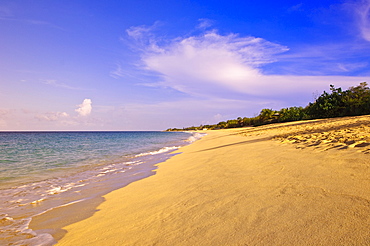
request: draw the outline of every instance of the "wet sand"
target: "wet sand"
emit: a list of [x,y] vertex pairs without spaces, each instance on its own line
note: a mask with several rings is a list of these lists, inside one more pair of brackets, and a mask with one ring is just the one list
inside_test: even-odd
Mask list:
[[138,181],[104,196],[105,201],[99,205],[96,212],[91,217],[64,227],[67,232],[57,245],[370,245],[370,164],[368,130],[370,126],[370,116],[276,124],[261,127],[215,131],[208,131],[206,137],[190,145],[180,149],[181,153],[158,165],[157,174]]

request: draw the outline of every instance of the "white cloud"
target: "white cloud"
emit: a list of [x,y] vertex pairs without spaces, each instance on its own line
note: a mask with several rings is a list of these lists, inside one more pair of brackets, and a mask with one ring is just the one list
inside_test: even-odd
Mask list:
[[278,44],[272,43],[260,38],[250,37],[240,37],[235,34],[231,34],[223,36],[214,31],[198,36],[194,36],[186,38],[173,40],[170,44],[162,46],[155,50],[149,48],[143,53],[142,60],[146,70],[160,74],[162,78],[161,85],[168,86],[183,92],[191,94],[204,94],[205,91],[212,91],[217,92],[227,90],[238,91],[247,84],[254,83],[260,78],[261,74],[259,67],[265,64],[275,61],[272,55],[289,50],[287,48]]
[[43,111],[31,108],[23,108],[19,110],[0,108],[0,130],[76,130],[99,130],[104,129],[104,121],[99,117],[102,115],[107,115],[112,114],[112,109],[109,113],[103,112],[98,113],[96,117],[80,117],[82,116],[91,114],[92,107],[91,106],[91,99],[85,99],[82,104],[77,106],[76,113],[73,112],[73,104],[65,111]]
[[58,121],[67,119],[70,116],[65,112],[49,112],[45,114],[40,114],[36,115],[36,117],[38,120],[45,121]]
[[[301,45],[288,52],[288,48],[280,44],[271,42],[261,38],[241,35],[231,33],[224,35],[215,30],[204,32],[199,35],[194,35],[170,39],[154,36],[153,27],[142,26],[137,28],[133,27],[128,32],[133,39],[136,46],[136,50],[140,56],[140,61],[133,71],[142,79],[147,78],[147,82],[140,85],[148,86],[169,87],[182,92],[188,95],[185,100],[158,103],[150,105],[142,104],[127,104],[119,110],[113,110],[111,114],[116,119],[111,123],[120,122],[125,129],[145,129],[146,119],[156,119],[151,122],[152,129],[163,129],[167,127],[177,127],[198,125],[204,122],[216,123],[223,120],[246,116],[250,117],[257,113],[263,108],[271,108],[278,109],[291,106],[304,106],[315,99],[313,93],[321,94],[323,90],[329,90],[329,85],[333,84],[344,89],[364,81],[370,81],[370,77],[340,76],[351,72],[364,70],[368,63],[355,59],[363,56],[362,46],[344,46],[340,44],[331,44]],[[112,72],[111,76],[127,78],[128,74],[123,67],[117,66],[116,70]],[[195,33],[210,27],[205,20]],[[173,118],[179,111],[181,116]]]
[[91,99],[83,99],[85,100],[81,103],[83,104],[78,105],[78,107],[75,111],[81,116],[87,116],[91,114],[92,108],[92,103]]
[[[311,94],[315,91],[327,90],[330,84],[337,86],[348,87],[364,81],[369,81],[369,77],[333,76],[276,75],[263,73],[264,66],[277,61],[278,54],[288,51],[287,47],[257,37],[242,37],[236,34],[221,35],[215,31],[211,31],[198,36],[194,36],[183,38],[177,38],[161,45],[153,41],[141,52],[142,69],[149,71],[158,76],[158,81],[151,85],[170,87],[190,95],[214,97],[234,98],[236,94],[244,94],[256,96],[283,97],[296,94]],[[368,64],[343,64],[338,67],[338,63],[333,65],[337,71],[343,72],[366,66]],[[157,49],[151,49],[154,45]]]

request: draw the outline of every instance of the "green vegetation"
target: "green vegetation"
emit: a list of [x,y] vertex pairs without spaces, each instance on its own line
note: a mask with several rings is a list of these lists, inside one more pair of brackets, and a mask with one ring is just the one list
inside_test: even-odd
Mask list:
[[284,108],[277,111],[272,109],[262,109],[258,116],[251,118],[244,117],[244,118],[239,117],[236,119],[220,122],[214,125],[202,125],[197,127],[193,126],[180,129],[173,128],[166,131],[200,130],[207,129],[217,129],[234,128],[250,126],[255,126],[273,123],[295,121],[313,119],[361,115],[370,114],[370,89],[365,81],[358,86],[352,87],[344,91],[340,88],[336,88],[332,85],[330,85],[330,92],[324,91],[316,100],[305,107],[294,107]]

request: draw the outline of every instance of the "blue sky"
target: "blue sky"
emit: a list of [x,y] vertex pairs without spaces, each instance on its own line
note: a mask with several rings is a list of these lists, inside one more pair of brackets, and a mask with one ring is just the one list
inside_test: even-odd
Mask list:
[[265,108],[278,109],[291,106],[305,106],[332,84],[345,89],[365,81],[370,82],[370,0],[346,1],[235,1],[192,1],[188,0],[168,1],[143,0],[129,1],[68,0],[58,1],[1,0],[0,5],[0,130],[162,130],[168,128],[214,123],[238,117],[252,117]]

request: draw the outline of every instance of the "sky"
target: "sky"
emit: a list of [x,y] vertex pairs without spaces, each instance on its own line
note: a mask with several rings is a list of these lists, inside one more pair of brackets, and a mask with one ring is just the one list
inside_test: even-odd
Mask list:
[[294,106],[306,106],[331,85],[345,89],[363,82],[370,82],[370,0],[337,1],[333,0],[286,1],[264,0],[257,1],[245,0],[118,0],[103,1],[97,0],[0,0],[0,131],[40,131],[117,130],[121,131],[142,130],[160,130],[216,123],[239,117],[254,117],[264,108],[278,109]]

